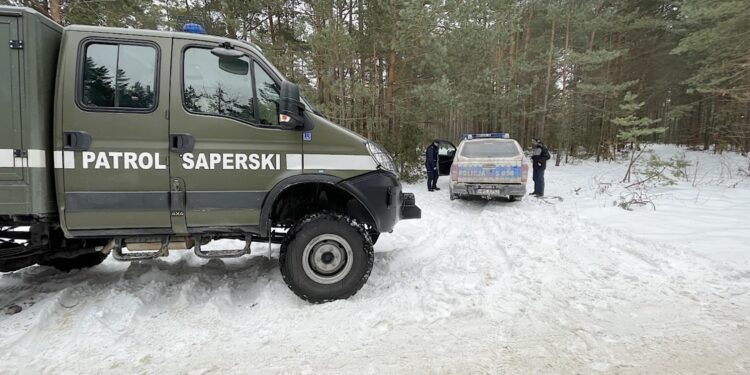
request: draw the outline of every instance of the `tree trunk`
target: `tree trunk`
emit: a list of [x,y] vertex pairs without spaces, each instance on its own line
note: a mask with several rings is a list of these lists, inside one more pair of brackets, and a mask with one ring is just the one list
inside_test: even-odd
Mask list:
[[[568,155],[566,151],[572,142],[572,127],[570,126],[569,109],[569,104],[567,99],[568,82],[568,62],[563,60],[562,69],[562,103],[564,115],[558,142],[558,157],[556,160],[556,166],[560,166],[561,159],[560,155],[564,152],[566,152],[565,158],[565,162],[568,163]],[[565,30],[565,42],[564,49],[566,55],[567,53],[570,40],[570,18],[569,15],[566,19]]]
[[396,48],[397,39],[396,38],[396,31],[393,29],[391,36],[390,47],[388,57],[386,88],[385,98],[386,106],[386,118],[390,126],[394,125],[394,108],[393,97],[394,87],[396,80],[397,69]]
[[271,42],[274,48],[275,46],[276,48],[276,31],[274,25],[273,14],[270,6],[269,5],[268,10],[269,29],[271,37]]
[[547,115],[548,105],[548,100],[551,81],[552,75],[552,70],[554,50],[554,43],[556,23],[556,16],[553,16],[552,21],[548,57],[546,77],[546,83],[543,101],[543,109],[542,118],[540,123],[540,127],[538,131],[538,137],[544,138]]
[[523,51],[524,56],[526,56],[528,52],[528,48],[531,35],[531,23],[533,18],[534,12],[532,7],[530,10],[529,8],[529,16],[528,18],[526,27],[524,31],[524,53]]
[[49,0],[48,2],[49,12],[50,10],[50,15],[53,20],[59,24],[63,23],[61,11],[61,0]]

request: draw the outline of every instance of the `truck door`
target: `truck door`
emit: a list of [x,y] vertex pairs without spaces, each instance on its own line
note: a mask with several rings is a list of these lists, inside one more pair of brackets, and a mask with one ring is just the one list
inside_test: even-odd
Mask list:
[[100,230],[119,229],[116,233],[125,233],[122,228],[137,228],[141,234],[147,229],[154,234],[171,232],[169,209],[168,126],[171,38],[122,34],[97,34],[69,32],[64,42],[67,47],[62,62],[65,86],[62,99],[58,98],[58,103],[62,103],[62,162],[64,181],[64,210],[65,224],[69,230]]
[[[246,48],[241,44],[233,45],[233,50],[243,52],[242,56],[231,58],[217,56],[211,52],[219,44],[175,39],[173,47],[173,82],[171,100],[170,138],[171,144],[170,163],[173,193],[172,216],[175,232],[182,232],[184,227],[191,233],[207,232],[229,228],[242,228],[247,231],[254,231],[259,224],[260,210],[267,193],[282,179],[301,172],[302,132],[280,129],[278,125],[278,103],[280,80],[254,49]],[[287,167],[287,155],[291,164]]]
[[[21,123],[20,86],[20,57],[21,49],[4,46],[0,46],[3,50],[0,54],[0,100],[0,111],[2,115],[0,119],[0,181],[14,181],[23,179],[23,171],[20,156],[15,153],[22,151]],[[0,17],[0,41],[10,41],[9,45],[18,39],[18,17]]]

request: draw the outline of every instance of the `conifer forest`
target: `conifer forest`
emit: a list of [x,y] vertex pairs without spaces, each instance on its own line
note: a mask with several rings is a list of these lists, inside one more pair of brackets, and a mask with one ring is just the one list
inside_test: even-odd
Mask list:
[[592,157],[599,161],[613,160],[623,148],[639,142],[675,144],[718,152],[729,150],[750,152],[750,0],[460,0],[378,0],[160,0],[1,0],[5,3],[34,7],[60,23],[167,30],[179,30],[184,23],[199,23],[210,34],[246,40],[258,45],[287,78],[300,85],[306,98],[331,120],[379,142],[394,154],[401,167],[417,166],[424,146],[435,138],[457,141],[464,132],[508,132],[526,147],[538,136],[553,150],[558,165],[571,158]]

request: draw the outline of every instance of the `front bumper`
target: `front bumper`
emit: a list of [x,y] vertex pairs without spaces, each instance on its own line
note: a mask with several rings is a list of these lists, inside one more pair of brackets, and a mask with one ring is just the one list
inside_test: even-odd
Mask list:
[[390,232],[399,220],[416,219],[421,218],[421,209],[416,206],[414,195],[410,193],[402,193],[401,184],[397,177],[392,173],[380,170],[376,170],[341,182],[339,185],[357,198],[365,208],[373,219],[373,223],[378,232]]
[[475,184],[451,183],[451,193],[460,196],[472,196],[493,197],[516,196],[522,196],[526,194],[526,184]]

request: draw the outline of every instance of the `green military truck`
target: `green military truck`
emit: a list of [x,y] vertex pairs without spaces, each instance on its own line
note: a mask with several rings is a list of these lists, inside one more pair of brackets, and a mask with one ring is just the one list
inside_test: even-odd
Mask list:
[[[191,249],[200,257],[237,257],[249,253],[251,242],[280,243],[280,272],[292,291],[305,300],[317,302],[346,298],[356,293],[368,278],[373,262],[373,245],[380,233],[392,231],[398,220],[420,218],[413,194],[402,193],[393,159],[382,147],[327,120],[299,95],[299,91],[251,43],[195,33],[74,26],[63,28],[29,8],[0,7],[0,41],[9,43],[0,52],[0,271],[7,272],[36,264],[49,265],[64,270],[94,266],[111,254],[119,260],[141,260],[167,256],[170,250]],[[245,245],[233,250],[211,250],[205,245],[216,239],[240,239]]]

